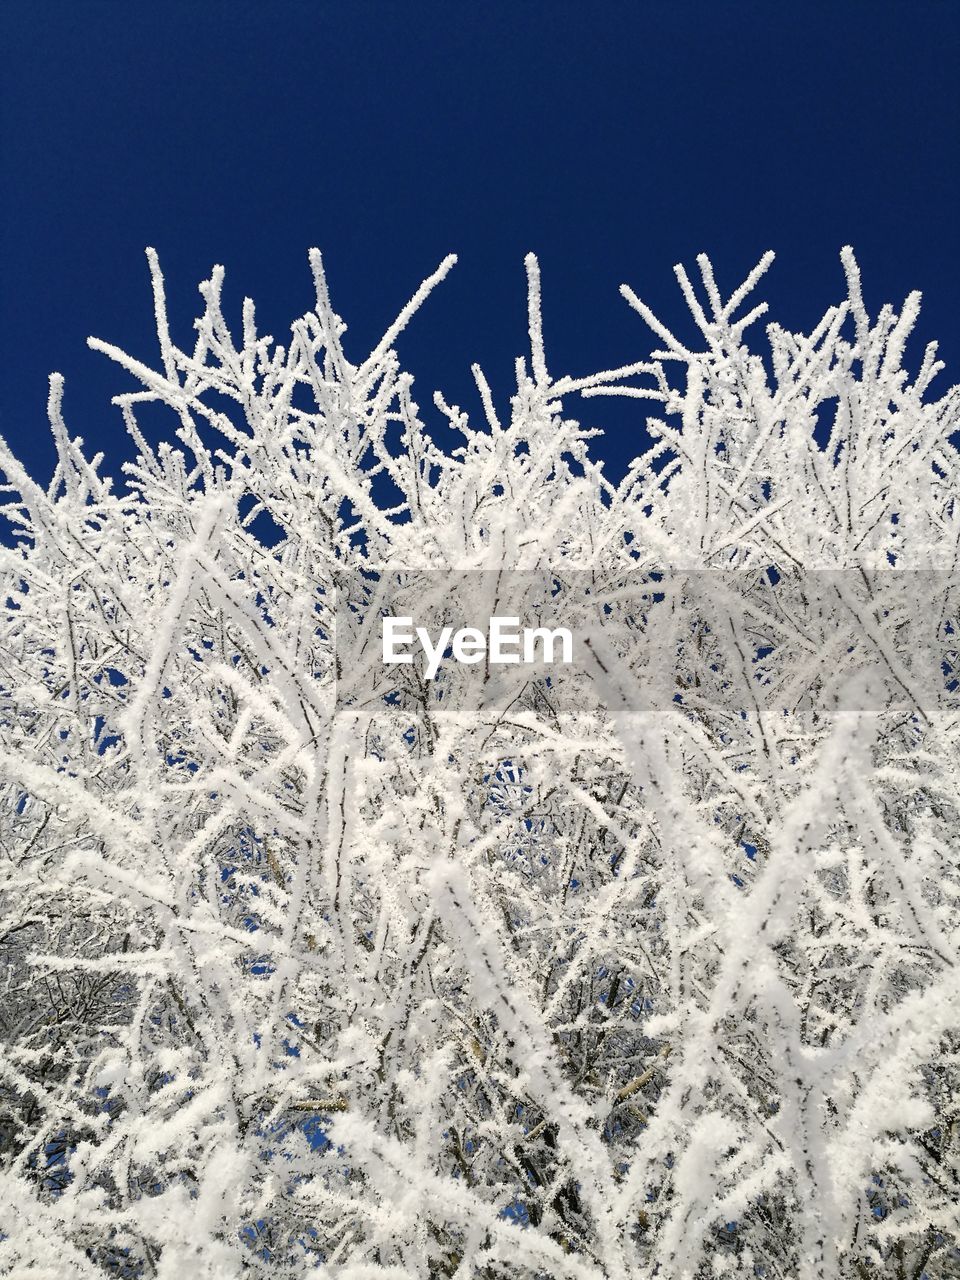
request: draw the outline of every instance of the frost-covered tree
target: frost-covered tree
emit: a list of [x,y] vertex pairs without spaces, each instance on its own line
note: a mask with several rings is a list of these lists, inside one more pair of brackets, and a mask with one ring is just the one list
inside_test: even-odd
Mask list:
[[[661,343],[646,362],[584,378],[550,376],[543,348],[538,265],[528,258],[530,354],[504,407],[475,368],[483,426],[437,396],[460,447],[440,448],[425,428],[394,340],[454,259],[429,278],[368,358],[351,364],[315,251],[316,309],[294,322],[285,346],[259,334],[250,300],[235,337],[221,308],[222,268],[206,282],[192,351],[168,332],[162,274],[149,253],[161,357],[155,370],[96,340],[143,388],[116,398],[138,454],[118,491],[63,425],[61,378],[51,378],[49,412],[60,463],[46,489],[0,444],[8,535],[0,556],[0,890],[0,1271],[15,1276],[438,1278],[795,1277],[799,1279],[956,1277],[960,1047],[960,758],[957,389],[930,398],[940,366],[932,343],[915,377],[901,367],[920,298],[868,318],[852,253],[843,251],[848,296],[807,336],[769,325],[763,349],[748,351],[744,335],[765,309],[743,310],[772,255],[725,302],[703,257],[698,286],[676,269],[693,321],[683,342],[623,288]],[[560,613],[576,626],[579,659],[568,668],[455,667],[428,681],[414,665],[385,669],[377,643],[380,616],[420,609],[433,616]],[[651,401],[647,448],[615,486],[566,409],[573,398],[613,394]],[[142,404],[170,408],[177,440],[151,445],[137,421]]]

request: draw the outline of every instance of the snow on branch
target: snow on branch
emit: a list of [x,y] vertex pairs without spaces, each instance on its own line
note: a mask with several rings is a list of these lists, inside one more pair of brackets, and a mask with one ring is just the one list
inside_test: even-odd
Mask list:
[[[753,327],[766,310],[751,300],[774,258],[769,253],[725,300],[707,257],[675,270],[692,322],[675,336],[626,284],[622,294],[661,346],[625,368],[556,377],[547,371],[537,259],[527,257],[529,350],[505,405],[476,366],[479,418],[435,395],[457,445],[441,449],[422,416],[394,342],[456,260],[444,259],[369,353],[350,356],[317,250],[309,254],[317,302],[280,343],[259,333],[249,298],[237,334],[223,315],[223,268],[212,270],[189,347],[170,329],[159,258],[147,250],[160,350],[156,369],[91,339],[138,386],[115,397],[137,454],[117,486],[66,428],[63,378],[52,374],[48,412],[58,457],[50,485],[39,484],[0,440],[3,628],[0,650],[0,944],[3,950],[0,1268],[12,1275],[383,1277],[621,1280],[626,1276],[944,1279],[957,1273],[957,1094],[960,1059],[960,770],[958,388],[929,393],[942,367],[931,342],[916,373],[904,367],[920,296],[869,317],[852,251],[843,249],[846,294],[809,334]],[[632,397],[652,443],[616,485],[604,475],[574,397]],[[498,669],[483,622],[496,617],[571,628],[578,659],[565,667],[540,656]],[[384,663],[380,628],[389,615],[446,638],[432,667]],[[170,408],[171,436],[153,444],[138,418],[145,403]]]

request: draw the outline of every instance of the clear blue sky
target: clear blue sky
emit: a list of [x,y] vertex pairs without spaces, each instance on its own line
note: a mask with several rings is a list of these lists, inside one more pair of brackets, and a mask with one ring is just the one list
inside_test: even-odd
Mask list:
[[[222,261],[234,316],[247,292],[275,337],[312,302],[306,250],[315,243],[325,254],[335,305],[349,324],[347,355],[360,359],[424,275],[453,249],[461,263],[400,344],[432,426],[432,390],[472,407],[469,363],[479,359],[500,395],[512,391],[512,359],[525,350],[523,253],[533,248],[542,261],[548,359],[553,371],[579,374],[645,356],[651,340],[616,292],[624,279],[668,320],[683,324],[671,264],[708,250],[722,284],[734,284],[768,246],[779,254],[766,291],[778,320],[806,327],[843,291],[838,249],[850,241],[860,256],[868,305],[899,300],[915,286],[926,295],[919,340],[940,339],[951,380],[958,380],[958,208],[960,7],[945,0],[779,2],[580,3],[498,0],[486,3],[246,2],[7,0],[2,20],[2,258],[0,432],[46,476],[52,464],[44,411],[48,371],[64,372],[69,431],[117,457],[130,453],[109,396],[130,386],[123,374],[84,346],[88,333],[112,340],[142,358],[157,360],[144,245],[156,245],[166,274],[176,338],[189,343],[198,281]],[[593,400],[584,403],[585,419],[608,430],[598,449],[615,475],[639,449],[643,404]]]

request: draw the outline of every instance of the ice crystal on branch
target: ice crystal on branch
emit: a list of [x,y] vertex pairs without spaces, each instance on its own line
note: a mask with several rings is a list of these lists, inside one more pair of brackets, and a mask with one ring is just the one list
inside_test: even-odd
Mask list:
[[[773,325],[748,348],[764,309],[749,302],[771,254],[725,302],[704,257],[698,284],[676,269],[693,324],[675,337],[626,286],[623,294],[660,343],[646,361],[587,377],[552,376],[544,349],[537,261],[528,258],[530,358],[517,361],[517,394],[501,406],[475,367],[482,424],[436,395],[459,444],[444,450],[430,437],[393,343],[454,260],[445,260],[365,360],[350,362],[317,251],[310,254],[317,301],[281,345],[259,332],[249,299],[236,335],[223,315],[221,267],[206,281],[192,349],[175,344],[156,255],[149,253],[161,357],[155,370],[96,340],[142,388],[115,398],[139,455],[118,488],[64,425],[62,378],[52,376],[49,411],[59,463],[46,489],[0,444],[9,539],[1,552],[0,839],[3,848],[0,1267],[19,1275],[425,1277],[610,1280],[631,1276],[947,1277],[956,1273],[960,710],[958,691],[958,390],[930,394],[941,366],[931,343],[915,376],[901,366],[920,300],[867,315],[853,253],[842,253],[848,295],[807,335]],[[580,658],[570,669],[395,671],[386,680],[376,637],[385,612],[521,614],[533,601],[576,626]],[[617,485],[608,482],[571,405],[598,394],[649,400],[651,444]],[[154,447],[137,422],[144,404],[167,405],[176,434]]]

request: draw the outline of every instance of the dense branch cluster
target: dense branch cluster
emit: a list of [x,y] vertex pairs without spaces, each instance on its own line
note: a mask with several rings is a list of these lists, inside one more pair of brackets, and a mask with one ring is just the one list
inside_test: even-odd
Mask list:
[[[45,490],[0,443],[6,485],[0,628],[0,1270],[26,1277],[291,1277],[570,1280],[739,1276],[943,1280],[957,1272],[960,889],[960,747],[958,394],[929,395],[941,367],[931,344],[914,378],[901,367],[920,299],[867,316],[853,254],[843,251],[848,296],[807,336],[769,325],[762,355],[744,344],[763,307],[740,313],[773,255],[725,302],[704,257],[697,285],[676,269],[693,320],[688,346],[623,289],[662,345],[645,362],[585,378],[550,376],[543,348],[538,265],[528,258],[530,350],[505,413],[475,368],[484,424],[436,396],[461,447],[442,449],[425,429],[395,338],[454,261],[445,261],[362,364],[349,362],[315,251],[316,309],[293,323],[286,346],[260,335],[249,299],[235,338],[221,308],[222,268],[205,283],[193,351],[174,345],[156,255],[149,254],[161,353],[155,370],[98,341],[141,388],[116,397],[138,454],[119,492],[63,425],[61,378],[52,377],[49,411],[60,463]],[[379,616],[412,601],[513,615],[542,587],[576,622],[582,659],[566,670],[444,669],[430,682],[411,666],[383,672],[375,641]],[[651,402],[643,453],[611,484],[566,407],[572,398],[614,394]],[[148,443],[141,405],[170,408],[177,442]]]

